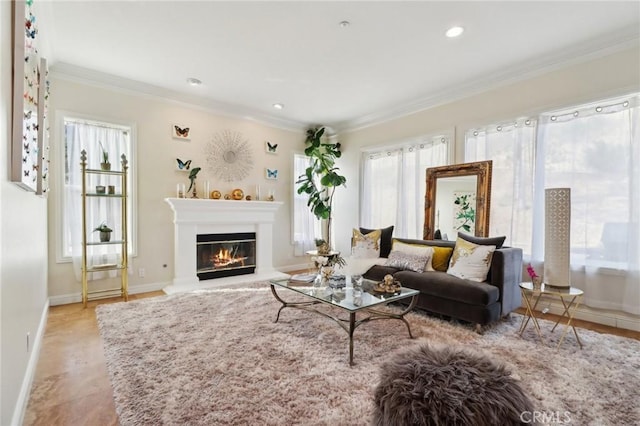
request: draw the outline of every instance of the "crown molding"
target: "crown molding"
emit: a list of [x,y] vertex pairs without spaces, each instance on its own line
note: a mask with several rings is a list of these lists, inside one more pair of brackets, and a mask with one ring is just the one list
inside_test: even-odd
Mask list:
[[229,103],[222,102],[199,96],[191,95],[142,82],[112,75],[62,62],[58,62],[51,66],[49,71],[51,75],[59,79],[83,84],[141,97],[158,100],[204,111],[231,118],[235,118],[252,121],[260,124],[289,131],[304,131],[307,127],[306,123],[299,122],[269,115],[257,110]]
[[451,86],[425,97],[419,98],[394,107],[369,114],[334,127],[342,132],[355,131],[407,116],[415,113],[479,94],[554,71],[610,55],[621,51],[640,47],[640,29],[632,25],[610,36],[575,45],[571,48],[558,51],[552,54],[519,64],[496,73]]

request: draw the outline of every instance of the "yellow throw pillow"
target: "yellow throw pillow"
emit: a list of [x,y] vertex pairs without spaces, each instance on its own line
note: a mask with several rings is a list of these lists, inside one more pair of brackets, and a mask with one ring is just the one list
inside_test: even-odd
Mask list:
[[433,270],[437,271],[446,272],[448,268],[450,259],[453,252],[453,248],[449,247],[432,246],[434,250],[434,253],[432,259],[432,266]]
[[380,246],[381,230],[378,229],[366,234],[361,233],[358,229],[353,229],[352,240],[352,257],[357,258],[379,258]]

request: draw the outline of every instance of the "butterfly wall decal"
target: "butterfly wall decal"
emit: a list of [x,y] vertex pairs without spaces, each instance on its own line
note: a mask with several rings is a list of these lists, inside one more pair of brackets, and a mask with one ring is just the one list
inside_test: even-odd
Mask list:
[[266,150],[269,153],[275,153],[277,152],[278,144],[272,144],[271,142],[267,141],[265,142]]
[[277,179],[278,177],[278,171],[277,169],[273,170],[268,168],[266,170],[266,178],[269,179]]
[[179,138],[188,138],[189,136],[190,129],[191,128],[187,127],[182,128],[176,125],[174,125],[175,136]]
[[178,170],[182,170],[186,171],[189,170],[192,160],[188,160],[183,162],[181,159],[177,158],[176,157]]

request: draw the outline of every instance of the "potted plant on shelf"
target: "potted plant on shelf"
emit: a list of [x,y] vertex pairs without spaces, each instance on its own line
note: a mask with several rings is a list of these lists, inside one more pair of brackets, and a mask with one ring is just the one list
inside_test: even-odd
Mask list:
[[300,185],[297,190],[298,195],[305,193],[310,197],[307,204],[314,215],[322,221],[323,237],[327,249],[331,250],[331,227],[333,198],[336,187],[346,185],[346,178],[338,173],[339,168],[335,166],[335,160],[341,157],[340,142],[332,143],[321,140],[325,132],[325,127],[315,127],[307,130],[305,154],[310,158],[310,165],[306,169],[304,174],[299,176],[296,184]]
[[111,234],[112,230],[105,222],[102,222],[98,227],[94,229],[94,232],[99,231],[100,233],[100,242],[109,242],[111,238]]
[[111,165],[109,161],[109,157],[108,153],[104,148],[101,142],[99,141],[100,146],[102,150],[102,156],[101,169],[106,171],[111,170]]

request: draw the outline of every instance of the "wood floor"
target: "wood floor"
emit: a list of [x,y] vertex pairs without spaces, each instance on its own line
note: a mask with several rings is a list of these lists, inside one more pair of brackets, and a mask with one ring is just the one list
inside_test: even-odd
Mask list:
[[[119,302],[120,298],[88,302],[88,309],[83,309],[81,303],[51,307],[28,405],[25,415],[24,425],[46,425],[101,426],[118,425],[113,398],[95,315],[95,308],[98,304]],[[640,340],[640,333],[577,320],[577,326],[599,332],[612,334]],[[161,291],[130,296],[132,300],[163,295]],[[549,314],[537,316],[556,321],[557,316]],[[524,308],[519,312],[524,314]]]

